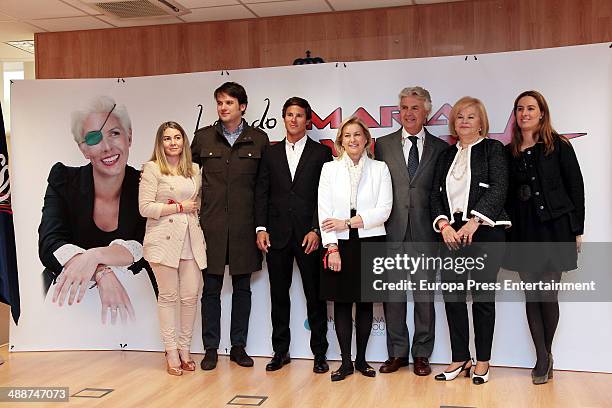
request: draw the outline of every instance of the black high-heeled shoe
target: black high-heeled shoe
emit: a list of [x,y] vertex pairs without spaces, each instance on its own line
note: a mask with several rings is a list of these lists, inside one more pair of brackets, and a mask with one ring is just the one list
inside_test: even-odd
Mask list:
[[347,376],[352,375],[354,372],[354,368],[352,362],[350,363],[342,363],[340,367],[336,370],[331,373],[331,380],[332,382],[344,380]]
[[359,371],[361,374],[367,377],[374,377],[376,376],[376,372],[367,362],[359,363],[355,362],[355,370]]
[[[435,380],[440,381],[450,381],[455,379],[461,372],[465,371],[465,377],[470,377],[470,371],[472,367],[472,362],[471,358],[463,362],[462,366],[461,366],[454,370],[449,372],[445,371],[435,376]],[[469,362],[471,365],[467,366]]]
[[545,374],[539,376],[534,374],[532,377],[532,383],[535,385],[539,385],[547,383],[552,376],[551,377],[551,373],[553,370],[553,364],[552,355],[548,354],[548,364],[547,369]]

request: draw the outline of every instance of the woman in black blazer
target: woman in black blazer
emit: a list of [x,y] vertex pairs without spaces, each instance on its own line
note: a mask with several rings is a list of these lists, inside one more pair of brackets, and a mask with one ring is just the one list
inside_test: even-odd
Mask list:
[[129,295],[111,267],[126,267],[136,273],[149,266],[142,258],[142,241],[144,237],[146,219],[140,216],[138,209],[138,184],[140,172],[127,164],[131,142],[131,124],[126,107],[116,104],[111,97],[101,96],[93,100],[87,110],[74,112],[72,116],[72,134],[83,155],[90,163],[81,167],[69,167],[57,162],[50,171],[39,230],[39,257],[46,268],[43,273],[45,293],[54,282],[52,301],[61,305],[66,301],[70,305],[81,300],[93,283],[97,288],[102,306],[102,323],[106,322],[108,311],[113,325],[120,317],[123,322],[129,317],[134,317],[134,310]]
[[[483,267],[467,271],[455,264],[455,269],[442,269],[442,283],[458,284],[458,291],[444,291],[445,306],[450,335],[452,354],[452,362],[445,371],[435,376],[436,380],[451,381],[464,371],[468,377],[472,366],[469,348],[469,329],[466,299],[468,278],[482,285],[491,285],[495,283],[503,255],[504,227],[511,225],[504,209],[508,181],[507,164],[502,145],[499,141],[487,138],[489,123],[484,105],[477,98],[463,97],[454,106],[449,117],[449,128],[452,135],[458,138],[456,145],[448,147],[440,156],[437,162],[431,198],[431,207],[434,231],[441,233],[442,238],[448,249],[442,252],[442,256],[459,260],[468,257],[482,260]],[[472,310],[474,325],[477,360],[472,377],[474,385],[487,382],[495,319],[495,292],[492,287],[479,286],[471,289],[473,301]]]
[[[515,116],[512,139],[506,149],[510,170],[510,185],[506,207],[513,224],[508,236],[509,241],[530,243],[511,247],[504,265],[507,269],[519,271],[522,280],[527,282],[560,281],[562,272],[577,269],[577,253],[580,248],[584,226],[585,209],[584,186],[579,164],[572,146],[566,138],[557,134],[552,126],[548,106],[543,96],[538,91],[525,91],[516,98],[513,109]],[[526,311],[528,323],[536,351],[537,361],[532,373],[533,384],[545,384],[553,375],[552,343],[559,319],[559,306],[556,291],[526,292]]]

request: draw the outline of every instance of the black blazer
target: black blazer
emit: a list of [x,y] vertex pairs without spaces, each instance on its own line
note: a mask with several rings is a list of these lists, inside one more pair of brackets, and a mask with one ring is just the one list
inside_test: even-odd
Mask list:
[[[41,222],[38,230],[39,236],[39,256],[42,263],[46,268],[43,273],[45,293],[63,268],[53,253],[64,244],[73,244],[84,249],[106,246],[115,239],[134,240],[142,243],[145,231],[146,219],[140,216],[138,208],[138,188],[140,172],[127,165],[121,193],[118,226],[117,230],[110,232],[101,231],[95,224],[92,216],[94,203],[94,184],[91,164],[80,167],[68,167],[61,163],[56,163],[51,169],[48,179],[48,184],[44,199]],[[148,264],[143,258],[128,268],[134,273],[139,273],[143,267],[151,272]],[[156,287],[154,279],[152,279],[153,286]]]
[[[584,231],[585,207],[585,200],[583,179],[578,161],[572,145],[563,141],[557,136],[554,141],[554,151],[546,156],[543,143],[537,143],[534,150],[536,156],[536,173],[533,182],[534,191],[540,191],[540,195],[534,197],[537,213],[540,221],[548,221],[559,217],[565,214],[569,215],[572,232],[576,235],[582,235]],[[519,185],[514,178],[510,176],[509,187],[509,197],[518,193]],[[515,163],[509,144],[506,148],[506,153],[510,163]],[[508,200],[507,210],[511,216],[514,212],[511,204],[512,200]]]
[[332,154],[329,148],[314,141],[306,135],[307,139],[292,182],[286,154],[285,139],[268,148],[263,155],[256,184],[255,207],[255,225],[265,227],[270,236],[271,248],[280,249],[287,245],[292,234],[300,244],[306,233],[318,227],[317,196],[319,180],[322,167],[324,163],[332,160]]
[[[465,221],[475,215],[492,224],[510,226],[510,220],[504,208],[508,186],[508,166],[503,144],[497,140],[485,138],[471,148],[470,167],[470,187],[468,195],[468,207],[461,219]],[[450,209],[450,202],[447,191],[446,179],[453,161],[458,151],[457,146],[451,145],[443,152],[438,159],[431,196],[431,217],[433,222],[441,216],[446,216],[452,225],[455,221]],[[437,230],[435,224],[433,229]]]

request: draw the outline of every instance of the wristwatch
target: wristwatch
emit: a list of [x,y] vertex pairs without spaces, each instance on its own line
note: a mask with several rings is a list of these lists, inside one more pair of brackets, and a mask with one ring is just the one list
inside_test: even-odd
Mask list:
[[315,232],[319,237],[320,235],[320,229],[317,227],[315,227],[311,229],[311,232]]
[[350,230],[351,226],[351,222],[350,218],[345,220],[345,224]]
[[473,218],[476,223],[480,225],[482,225],[484,222],[480,217],[476,216],[473,217]]

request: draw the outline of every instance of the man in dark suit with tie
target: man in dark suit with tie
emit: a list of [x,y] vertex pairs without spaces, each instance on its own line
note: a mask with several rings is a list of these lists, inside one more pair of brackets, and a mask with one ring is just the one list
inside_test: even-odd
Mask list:
[[[375,158],[385,162],[390,170],[393,186],[393,206],[391,214],[385,225],[388,242],[427,243],[437,241],[431,222],[430,207],[430,195],[433,182],[433,174],[439,154],[448,147],[447,143],[429,133],[424,127],[432,108],[430,93],[422,87],[410,87],[402,90],[399,95],[400,115],[402,128],[395,132],[377,139],[375,146]],[[433,293],[414,291],[414,315],[415,331],[412,344],[412,354],[414,361],[414,372],[418,375],[429,375],[431,371],[428,359],[433,350],[435,330],[435,311],[433,301]],[[410,347],[408,330],[406,321],[407,309],[406,300],[397,302],[384,302],[384,307],[387,335],[387,345],[389,358],[380,368],[380,373],[391,373],[408,364]],[[418,285],[421,280],[432,281],[435,277],[435,271],[418,270],[409,278]],[[418,248],[417,254],[409,243],[407,250],[409,254],[418,255],[426,249]]]
[[306,130],[311,121],[312,111],[307,101],[298,97],[292,97],[285,102],[282,111],[286,132],[286,139],[268,148],[262,158],[256,186],[255,212],[257,229],[257,245],[266,255],[270,284],[271,299],[272,337],[274,356],[266,367],[267,371],[276,371],[290,362],[289,350],[290,340],[290,300],[289,291],[292,279],[294,258],[300,271],[306,301],[308,320],[311,332],[310,346],[314,356],[314,373],[323,373],[329,370],[326,360],[327,342],[327,317],[326,302],[319,300],[319,248],[320,240],[318,227],[317,198],[318,184],[323,163],[332,160],[331,150],[306,136]]

